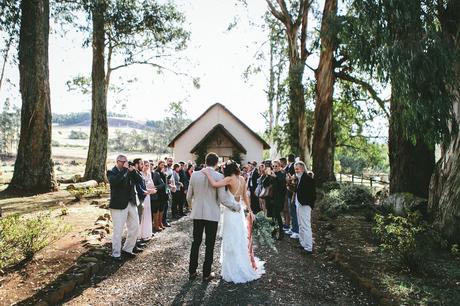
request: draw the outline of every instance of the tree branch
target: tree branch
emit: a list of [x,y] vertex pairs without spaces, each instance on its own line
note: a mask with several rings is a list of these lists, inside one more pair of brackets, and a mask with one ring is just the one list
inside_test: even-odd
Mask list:
[[277,10],[271,1],[272,0],[266,0],[267,3],[269,7],[269,9],[275,18],[276,18],[284,24],[286,25],[287,21],[285,17],[281,12]]
[[375,89],[368,83],[362,80],[356,78],[350,75],[343,72],[338,72],[334,75],[338,78],[342,80],[354,83],[359,85],[369,93],[373,99],[377,102],[380,107],[384,112],[387,118],[391,117],[390,116],[385,106],[386,101],[381,99],[378,95]]
[[127,63],[126,63],[109,69],[112,71],[114,71],[123,68],[133,65],[147,65],[167,71],[171,72],[176,75],[180,75],[184,76],[191,77],[189,74],[175,71],[175,70],[169,68],[158,64],[147,61],[135,61]]

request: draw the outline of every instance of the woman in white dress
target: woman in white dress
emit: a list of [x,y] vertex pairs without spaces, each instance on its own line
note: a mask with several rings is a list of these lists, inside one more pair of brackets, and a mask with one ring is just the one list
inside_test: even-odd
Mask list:
[[[224,206],[223,216],[221,258],[222,272],[222,277],[226,282],[241,283],[246,283],[260,278],[264,271],[264,262],[253,256],[252,247],[248,235],[248,226],[243,209],[238,212],[234,212]],[[216,182],[209,174],[208,170],[203,170],[210,182],[212,186],[217,188],[225,186],[232,197],[244,208],[249,209],[249,220],[253,220],[252,212],[250,206],[249,198],[246,192],[246,184],[244,178],[240,175],[240,171],[237,163],[233,161],[226,162],[224,170],[224,179]]]
[[152,229],[152,218],[151,209],[150,194],[156,193],[156,189],[153,182],[150,169],[150,165],[149,161],[144,161],[143,170],[141,174],[143,178],[147,189],[147,193],[144,199],[143,204],[143,208],[142,219],[140,220],[140,224],[138,238],[144,240],[150,240],[153,234]]

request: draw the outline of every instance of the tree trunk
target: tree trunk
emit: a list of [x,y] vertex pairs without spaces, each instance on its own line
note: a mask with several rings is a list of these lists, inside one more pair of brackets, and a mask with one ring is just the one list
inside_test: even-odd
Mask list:
[[22,0],[21,5],[21,22],[19,46],[19,57],[20,89],[22,98],[20,139],[18,148],[13,177],[8,188],[8,192],[31,193],[42,193],[56,190],[57,185],[54,176],[53,163],[51,157],[51,116],[48,55],[49,29],[49,0],[42,0],[28,1]]
[[307,132],[306,110],[306,106],[304,94],[304,87],[302,82],[304,67],[304,63],[299,63],[296,59],[290,58],[290,62],[288,79],[289,83],[289,93],[290,103],[288,113],[289,134],[291,146],[293,153],[299,156],[301,160],[305,162],[308,168],[310,164],[310,136]]
[[[450,144],[443,153],[441,158],[438,162],[430,184],[429,211],[434,220],[435,226],[443,233],[446,238],[455,243],[460,243],[460,132],[457,132]],[[459,35],[460,27],[460,1],[450,1],[443,20],[443,31],[450,37],[457,42],[456,49],[460,51]],[[460,123],[460,78],[457,77],[458,82],[456,88],[452,88],[455,99],[453,105],[457,123]],[[457,62],[457,68],[458,76],[460,76],[460,64]]]
[[108,139],[107,104],[107,97],[105,73],[105,60],[104,53],[105,43],[104,18],[105,6],[101,1],[94,4],[92,12],[93,34],[92,47],[93,51],[92,76],[92,105],[91,128],[88,152],[85,171],[85,180],[95,180],[98,182],[103,182],[107,181],[106,172],[107,145]]
[[432,148],[419,138],[415,145],[405,137],[401,123],[403,121],[401,114],[403,111],[403,105],[398,100],[395,94],[392,94],[390,105],[389,147],[390,175],[390,193],[404,192],[408,192],[423,198],[428,198],[428,194],[430,179],[433,173],[435,161],[434,148]]
[[333,126],[333,95],[335,78],[334,74],[333,55],[335,48],[335,34],[330,26],[331,20],[337,15],[337,0],[326,0],[324,6],[322,23],[321,28],[321,48],[319,65],[315,75],[317,83],[316,88],[315,123],[313,142],[313,170],[316,182],[321,185],[323,183],[329,181],[335,181],[334,168],[334,160],[335,140]]

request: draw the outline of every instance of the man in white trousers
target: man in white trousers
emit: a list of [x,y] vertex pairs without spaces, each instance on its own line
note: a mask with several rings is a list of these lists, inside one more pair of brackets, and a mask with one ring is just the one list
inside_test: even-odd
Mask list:
[[312,176],[308,175],[306,169],[306,165],[301,161],[297,161],[294,166],[296,176],[298,181],[295,196],[295,202],[297,209],[297,216],[299,227],[299,236],[300,248],[304,250],[308,254],[312,254],[313,250],[313,242],[311,224],[311,214],[316,198],[316,190],[315,181]]
[[[110,184],[110,202],[109,206],[112,218],[113,225],[112,246],[112,258],[116,261],[121,261],[122,252],[128,258],[135,258],[133,251],[135,246],[139,229],[139,219],[137,207],[138,196],[137,198],[136,184],[142,182],[142,178],[132,163],[128,163],[127,157],[123,155],[119,155],[116,160],[116,166],[107,172],[107,176]],[[127,236],[122,250],[121,245],[122,235],[125,223],[127,227]]]

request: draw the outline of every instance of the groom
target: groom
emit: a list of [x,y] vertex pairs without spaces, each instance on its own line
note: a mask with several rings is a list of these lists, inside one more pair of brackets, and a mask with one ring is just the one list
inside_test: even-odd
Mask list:
[[[235,211],[240,211],[240,206],[231,199],[223,187],[217,189],[211,186],[205,174],[200,171],[196,171],[191,175],[187,197],[187,201],[192,208],[190,217],[193,219],[193,240],[190,253],[189,278],[191,281],[197,277],[198,258],[199,250],[202,240],[203,230],[205,233],[205,246],[206,244],[205,258],[203,266],[203,282],[209,281],[215,277],[214,273],[210,273],[213,260],[213,254],[218,224],[220,217],[220,203]],[[215,171],[219,159],[216,153],[209,153],[206,157],[206,166],[210,169],[210,173],[216,181],[222,180],[225,176]]]

